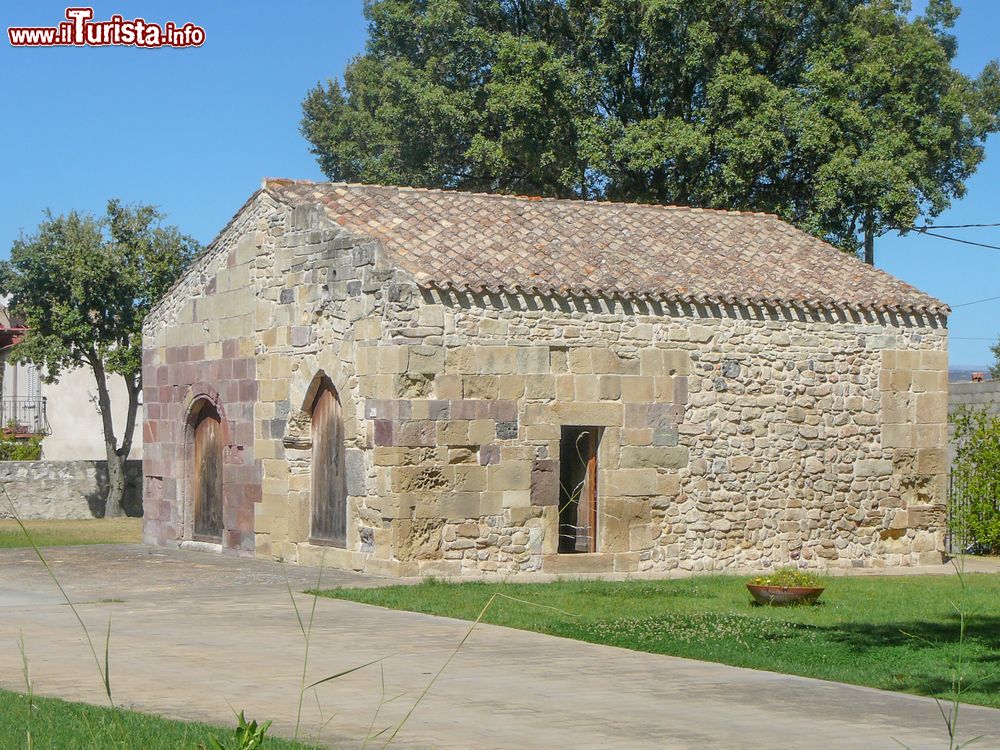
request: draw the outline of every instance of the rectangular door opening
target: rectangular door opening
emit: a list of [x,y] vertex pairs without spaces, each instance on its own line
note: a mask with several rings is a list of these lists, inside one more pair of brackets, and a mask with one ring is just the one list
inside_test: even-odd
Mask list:
[[561,430],[560,455],[559,553],[577,553],[596,552],[597,526],[597,457],[601,428],[592,426],[564,426]]

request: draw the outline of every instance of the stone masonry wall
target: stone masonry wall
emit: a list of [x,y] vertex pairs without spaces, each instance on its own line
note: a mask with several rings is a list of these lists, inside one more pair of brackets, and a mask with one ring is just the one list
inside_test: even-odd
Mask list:
[[[574,572],[708,570],[796,563],[809,567],[908,565],[941,560],[943,538],[946,333],[943,320],[823,311],[712,308],[600,299],[559,299],[510,294],[481,295],[428,291],[385,262],[376,243],[348,234],[316,208],[287,208],[261,193],[243,208],[209,253],[150,317],[146,330],[146,540],[171,545],[190,537],[188,413],[199,397],[216,401],[226,423],[226,548],[264,557],[392,574],[476,575],[522,571]],[[331,378],[343,407],[348,501],[347,545],[343,550],[310,541],[311,436],[310,408],[321,377]],[[598,552],[590,554],[557,554],[560,427],[566,425],[603,427],[598,456]]]
[[[526,570],[583,572],[760,567],[796,562],[810,567],[904,565],[941,560],[943,536],[946,338],[938,320],[836,320],[802,313],[662,308],[601,300],[548,300],[500,296],[476,298],[425,293],[421,308],[386,334],[396,344],[358,350],[359,374],[373,380],[365,414],[374,420],[374,458],[384,527],[373,529],[376,556],[395,554],[401,572],[450,574]],[[561,424],[603,426],[599,454],[598,553],[583,555],[556,555],[559,437]]]
[[254,454],[254,411],[258,396],[254,337],[255,275],[271,271],[259,265],[259,248],[269,236],[269,218],[276,207],[262,195],[242,210],[211,247],[147,319],[144,326],[143,381],[145,411],[144,432],[144,538],[147,543],[173,545],[192,538],[194,516],[192,493],[193,416],[202,401],[212,402],[221,416],[223,441],[223,549],[234,554],[254,554],[254,510],[261,497],[260,465]]
[[[86,519],[103,517],[107,490],[109,485],[107,462],[94,460],[66,461],[0,461],[0,479],[16,508],[19,517],[23,519]],[[126,461],[126,483],[124,505],[127,516],[140,516],[142,512],[142,462],[137,460]],[[5,499],[0,504],[0,518],[11,518],[12,514]]]

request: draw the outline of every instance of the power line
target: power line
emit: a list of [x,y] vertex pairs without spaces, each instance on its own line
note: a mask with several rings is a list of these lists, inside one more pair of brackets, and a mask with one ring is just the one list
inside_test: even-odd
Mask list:
[[915,226],[909,228],[912,230],[922,232],[931,229],[951,229],[972,228],[995,227],[1000,227],[1000,222],[996,223],[977,223],[950,225],[933,225]]
[[953,309],[959,307],[974,305],[997,300],[1000,300],[1000,296],[993,297],[962,303],[950,305]]
[[943,239],[963,244],[990,249],[1000,250],[1000,245],[995,245],[970,241],[958,238],[927,231],[925,230],[918,230],[919,234]]
[[996,338],[982,337],[969,337],[953,336],[949,336],[949,339],[963,340],[982,341],[986,341],[993,342],[998,340]]

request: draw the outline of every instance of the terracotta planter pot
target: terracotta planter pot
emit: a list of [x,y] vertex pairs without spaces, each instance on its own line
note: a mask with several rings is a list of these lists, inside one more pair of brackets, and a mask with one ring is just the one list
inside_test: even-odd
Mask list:
[[813,604],[814,604],[825,589],[822,587],[797,587],[762,585],[758,585],[747,583],[746,586],[757,603],[764,605]]

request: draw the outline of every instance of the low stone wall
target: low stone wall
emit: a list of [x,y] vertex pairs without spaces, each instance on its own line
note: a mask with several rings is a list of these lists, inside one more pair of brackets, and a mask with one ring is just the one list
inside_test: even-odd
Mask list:
[[[86,519],[103,516],[108,480],[107,462],[87,460],[75,461],[41,461],[0,461],[0,479],[22,519]],[[135,460],[126,462],[125,508],[129,516],[142,516],[142,461]],[[10,518],[12,514],[5,496],[0,501],[0,518]]]
[[979,408],[986,407],[993,413],[1000,413],[1000,381],[992,380],[993,381],[951,383],[949,387],[949,412],[953,412],[964,405],[972,408]]

